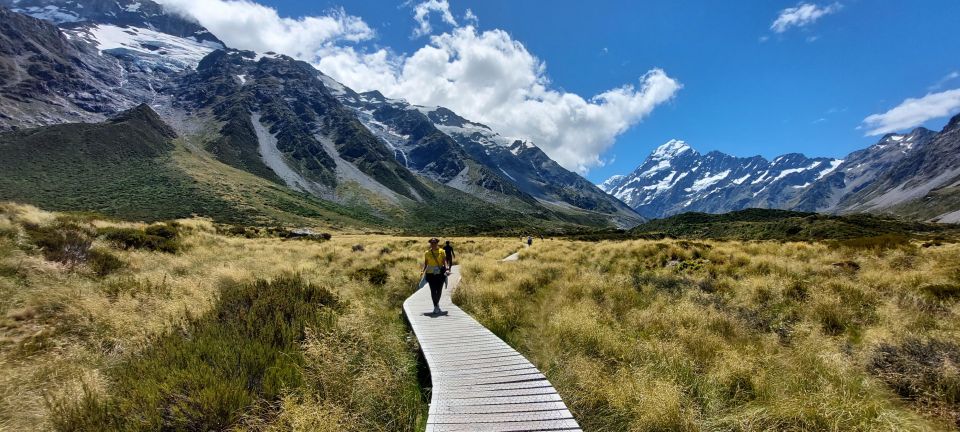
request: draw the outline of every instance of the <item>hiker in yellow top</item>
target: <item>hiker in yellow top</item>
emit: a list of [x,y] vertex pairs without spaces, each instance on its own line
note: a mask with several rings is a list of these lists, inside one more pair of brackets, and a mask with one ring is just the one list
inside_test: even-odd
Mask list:
[[425,277],[430,287],[431,296],[434,306],[433,314],[440,314],[439,302],[443,286],[446,279],[450,272],[446,265],[446,254],[444,250],[439,247],[439,240],[436,238],[429,239],[430,249],[425,252],[423,268],[420,274]]

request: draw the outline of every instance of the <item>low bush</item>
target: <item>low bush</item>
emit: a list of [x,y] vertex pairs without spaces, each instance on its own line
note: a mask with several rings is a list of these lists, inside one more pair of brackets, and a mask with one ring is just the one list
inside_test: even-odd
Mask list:
[[870,362],[870,370],[888,384],[902,397],[928,404],[939,405],[960,416],[960,376],[957,372],[957,365],[960,365],[960,346],[955,343],[933,339],[925,340],[909,338],[899,344],[882,344],[878,346]]
[[170,223],[149,226],[144,229],[107,227],[100,230],[99,235],[119,248],[126,250],[132,249],[176,253],[182,248],[182,244],[179,240],[180,232],[178,225]]
[[24,227],[33,244],[37,246],[47,260],[62,263],[72,268],[84,262],[88,259],[93,240],[91,236],[91,229],[87,227],[70,223],[56,224],[49,226],[42,226],[25,223]]
[[379,286],[385,285],[388,279],[389,275],[387,271],[381,266],[378,267],[364,268],[357,270],[350,275],[355,279],[366,281],[374,285]]
[[97,249],[93,249],[89,251],[88,261],[87,262],[91,270],[98,276],[106,276],[124,267],[125,266],[125,262],[108,251]]
[[53,402],[53,425],[60,430],[224,430],[236,426],[246,412],[256,406],[278,402],[286,389],[299,387],[302,382],[303,353],[299,348],[304,340],[307,326],[322,329],[329,327],[340,306],[337,296],[327,289],[307,282],[299,276],[285,276],[272,281],[259,280],[248,284],[228,283],[221,287],[219,298],[212,312],[197,318],[189,318],[184,328],[157,337],[147,350],[110,370],[111,392],[106,397],[88,391],[79,404]]
[[921,291],[925,294],[937,300],[944,301],[958,299],[960,299],[960,284],[929,284],[921,287]]
[[832,247],[844,247],[856,249],[888,249],[906,246],[910,245],[910,240],[908,236],[897,234],[885,234],[877,236],[859,237],[831,242]]

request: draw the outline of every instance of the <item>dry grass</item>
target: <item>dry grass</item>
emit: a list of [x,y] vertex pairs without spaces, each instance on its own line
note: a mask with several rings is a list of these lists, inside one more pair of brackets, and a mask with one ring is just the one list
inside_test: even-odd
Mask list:
[[[185,329],[190,318],[210,314],[223,287],[293,275],[335,293],[344,305],[329,325],[307,329],[300,344],[302,386],[286,389],[278,400],[265,400],[247,408],[233,428],[256,430],[411,430],[424,422],[426,405],[417,381],[416,345],[400,315],[400,305],[416,285],[425,239],[367,235],[337,235],[325,242],[271,238],[250,239],[220,235],[207,220],[183,220],[182,250],[174,254],[143,250],[121,250],[99,237],[92,247],[111,251],[125,266],[106,276],[98,276],[88,265],[68,266],[47,261],[28,236],[23,225],[52,226],[65,218],[30,207],[6,204],[0,207],[0,377],[0,430],[42,430],[55,428],[56,411],[83,401],[108,399],[121,392],[114,377],[136,357],[149,354],[160,336]],[[515,247],[516,239],[453,239],[463,259],[473,261],[503,257]],[[144,228],[138,224],[92,221],[94,227]],[[353,251],[355,245],[363,245],[362,251]],[[382,272],[386,277],[369,278]]]
[[548,375],[586,431],[661,430],[949,430],[957,428],[960,414],[960,347],[960,299],[954,294],[960,282],[960,244],[924,248],[917,245],[862,249],[821,243],[638,241],[592,243],[549,240],[522,251],[517,263],[469,262],[464,265],[463,280],[454,301],[526,355]]
[[[656,430],[949,430],[957,427],[960,350],[960,246],[951,243],[926,248],[911,244],[879,249],[821,243],[638,241],[589,243],[539,239],[513,263],[497,262],[520,246],[517,238],[453,238],[465,275],[455,300],[546,372],[585,429],[593,431]],[[70,266],[47,260],[31,239],[25,226],[54,227],[69,218],[28,207],[4,204],[0,214],[0,430],[52,430],[72,406],[75,413],[138,389],[119,379],[135,359],[153,355],[161,344],[214,312],[223,289],[293,276],[337,295],[338,306],[328,319],[310,321],[295,341],[297,378],[275,396],[264,396],[237,413],[225,413],[234,430],[414,430],[424,424],[426,401],[417,379],[416,344],[400,315],[400,305],[416,284],[425,239],[336,233],[327,241],[245,238],[219,234],[207,220],[185,220],[176,254],[138,249],[122,250],[99,236],[91,245],[118,258],[124,265],[102,276],[83,261]],[[75,224],[142,229],[144,225],[73,218]]]

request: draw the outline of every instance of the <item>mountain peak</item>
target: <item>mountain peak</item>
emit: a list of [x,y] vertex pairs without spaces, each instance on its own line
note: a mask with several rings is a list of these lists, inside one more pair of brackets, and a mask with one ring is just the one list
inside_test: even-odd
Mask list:
[[692,151],[692,148],[683,141],[681,140],[673,139],[657,147],[651,154],[651,158],[660,160],[673,158],[687,151]]
[[958,115],[953,116],[948,123],[944,128],[943,131],[947,131],[955,129],[960,129],[960,114],[956,114]]

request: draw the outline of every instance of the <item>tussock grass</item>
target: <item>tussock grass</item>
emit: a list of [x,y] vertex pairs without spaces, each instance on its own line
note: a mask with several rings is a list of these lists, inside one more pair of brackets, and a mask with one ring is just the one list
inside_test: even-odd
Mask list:
[[[47,213],[26,205],[2,204],[0,210],[0,430],[130,430],[181,429],[398,431],[421,429],[426,418],[426,396],[418,384],[417,346],[399,312],[403,301],[416,286],[426,238],[334,234],[304,241],[272,235],[252,236],[220,233],[209,220],[193,219],[149,225]],[[28,228],[57,231],[67,224],[79,226],[90,243],[91,257],[102,251],[117,259],[113,264],[89,258],[72,266],[47,258]],[[455,238],[458,256],[471,262],[495,261],[515,250],[516,239]],[[149,236],[176,239],[176,249],[157,247],[158,239],[139,240]],[[175,226],[177,235],[162,231]]]
[[586,431],[664,430],[951,430],[960,426],[960,406],[957,402],[957,347],[960,342],[960,308],[953,291],[959,279],[960,245],[948,243],[926,248],[912,242],[864,241],[809,243],[650,240],[583,242],[547,240],[521,251],[518,263],[481,262],[465,264],[461,286],[454,301],[532,360],[547,374]]

